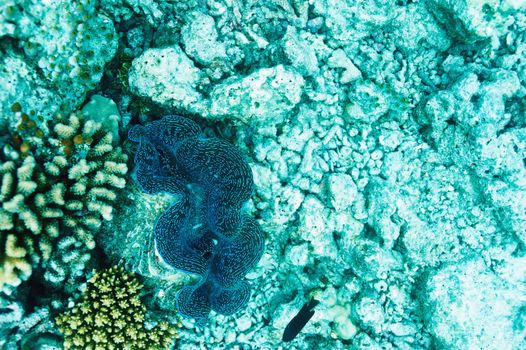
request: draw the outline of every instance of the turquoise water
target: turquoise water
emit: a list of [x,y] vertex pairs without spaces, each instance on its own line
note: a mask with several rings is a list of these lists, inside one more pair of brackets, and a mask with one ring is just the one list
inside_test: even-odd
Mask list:
[[377,0],[162,1],[104,0],[0,0],[0,349],[512,349],[526,349],[526,2],[519,0]]

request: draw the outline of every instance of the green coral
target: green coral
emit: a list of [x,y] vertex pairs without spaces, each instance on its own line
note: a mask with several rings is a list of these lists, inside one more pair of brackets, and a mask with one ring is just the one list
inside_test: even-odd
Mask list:
[[172,344],[177,334],[177,327],[162,321],[152,329],[147,329],[145,325],[146,308],[141,302],[139,298],[142,286],[133,274],[125,271],[120,267],[113,267],[96,273],[89,281],[87,287],[80,300],[74,308],[56,317],[56,324],[65,336],[64,349],[168,349]]
[[[113,145],[113,131],[103,129],[101,124],[89,119],[85,119],[82,113],[73,114],[65,120],[59,117],[50,125],[43,125],[41,130],[32,119],[21,111],[20,105],[14,104],[12,109],[19,117],[18,133],[13,135],[10,142],[0,151],[0,243],[7,241],[10,236],[16,236],[16,246],[26,251],[25,258],[21,257],[34,266],[48,260],[52,253],[54,244],[62,235],[73,236],[86,248],[91,249],[95,248],[94,233],[100,226],[103,220],[111,220],[113,208],[119,190],[125,186],[125,176],[128,170],[127,163],[128,158],[119,147]],[[0,250],[0,270],[5,278],[0,279],[0,291],[6,283],[15,286],[28,277],[27,268],[14,269],[7,264],[9,255],[5,250]],[[43,130],[49,130],[47,138]],[[17,271],[23,271],[16,279]]]

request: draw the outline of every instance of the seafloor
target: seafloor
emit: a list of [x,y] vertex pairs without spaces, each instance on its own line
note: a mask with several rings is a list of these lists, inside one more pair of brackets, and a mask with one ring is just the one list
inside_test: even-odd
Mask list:
[[[0,349],[383,349],[524,350],[526,341],[526,0],[0,0]],[[282,340],[285,328],[302,307],[311,300],[319,301],[304,328],[298,326]]]

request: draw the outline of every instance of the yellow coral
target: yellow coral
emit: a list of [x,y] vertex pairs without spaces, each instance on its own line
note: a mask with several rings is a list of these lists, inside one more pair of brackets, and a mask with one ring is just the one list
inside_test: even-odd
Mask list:
[[162,321],[152,329],[147,329],[144,324],[146,309],[139,299],[140,291],[142,287],[135,276],[119,267],[114,267],[96,273],[89,281],[86,289],[77,305],[70,310],[56,318],[56,323],[64,336],[64,349],[168,349],[176,338],[178,325],[174,326]]
[[27,253],[25,249],[19,246],[17,240],[16,236],[12,234],[8,234],[4,244],[3,250],[0,254],[0,290],[3,289],[5,285],[18,286],[22,281],[27,279],[31,275],[32,268],[26,256]]
[[[20,283],[21,278],[16,279],[16,273],[26,279],[25,272],[31,273],[31,263],[34,268],[46,262],[51,255],[53,246],[60,236],[71,235],[89,249],[95,248],[94,233],[101,226],[102,220],[112,220],[113,206],[117,198],[119,189],[125,187],[125,176],[128,170],[126,154],[112,143],[113,135],[116,131],[104,128],[102,124],[89,120],[80,112],[66,117],[60,116],[48,123],[39,123],[35,113],[24,114],[20,103],[15,103],[13,108],[20,119],[20,123],[12,135],[10,142],[0,148],[0,243],[5,245],[9,236],[15,237],[18,244],[29,253],[13,261],[8,253],[5,257],[0,244],[0,274],[2,279],[11,280]],[[8,283],[0,283],[1,287]]]
[[[100,220],[112,220],[113,203],[117,200],[117,190],[125,186],[125,175],[127,171],[127,157],[119,147],[113,148],[111,131],[104,129],[101,124],[90,120],[85,120],[81,111],[66,118],[58,115],[50,135],[39,143],[34,143],[33,133],[27,131],[35,122],[26,114],[20,112],[22,117],[21,126],[24,131],[19,137],[29,140],[32,148],[25,156],[12,148],[4,149],[5,161],[0,164],[0,207],[4,210],[0,215],[0,221],[13,228],[13,219],[18,218],[22,224],[15,227],[16,231],[23,234],[28,231],[36,235],[43,233],[52,238],[57,238],[57,232],[67,227],[71,228],[84,225],[84,217],[88,214],[90,218],[88,227],[84,230],[77,229],[73,232],[82,233],[77,237],[87,246],[93,248],[92,230],[100,227]],[[0,231],[8,229],[0,226]]]

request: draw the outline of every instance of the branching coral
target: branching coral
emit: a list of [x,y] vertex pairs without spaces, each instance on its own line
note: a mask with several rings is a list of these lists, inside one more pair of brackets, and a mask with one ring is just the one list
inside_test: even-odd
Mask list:
[[114,267],[99,272],[92,277],[79,303],[71,310],[57,317],[56,323],[65,336],[64,349],[166,349],[170,347],[177,333],[177,327],[162,321],[152,329],[145,328],[145,321],[146,309],[139,299],[141,286],[137,279],[131,274],[118,267]]
[[[0,242],[4,242],[9,235],[16,235],[19,244],[27,250],[32,259],[31,264],[35,265],[47,260],[51,256],[54,243],[60,236],[70,235],[88,249],[93,249],[95,245],[93,234],[100,226],[103,220],[111,220],[114,203],[117,197],[117,191],[125,186],[124,176],[127,172],[127,156],[117,147],[112,144],[113,131],[105,130],[100,123],[85,119],[81,113],[73,114],[66,119],[60,118],[49,127],[49,137],[44,138],[45,131],[36,127],[36,123],[26,114],[22,112],[19,104],[14,104],[12,110],[21,118],[17,134],[13,135],[11,145],[6,145],[0,155]],[[0,289],[4,283],[14,285],[19,283],[16,279],[0,281]]]
[[2,236],[0,256],[0,290],[5,282],[6,283],[16,286],[29,277],[31,273],[32,269],[31,265],[28,260],[26,249],[20,246],[17,241],[19,239],[13,234],[6,234],[8,235]]
[[75,237],[69,236],[65,236],[58,239],[54,246],[53,252],[49,260],[45,261],[43,265],[44,270],[43,277],[50,288],[63,290],[67,293],[73,293],[82,279],[89,263],[91,258],[90,251],[78,241]]

